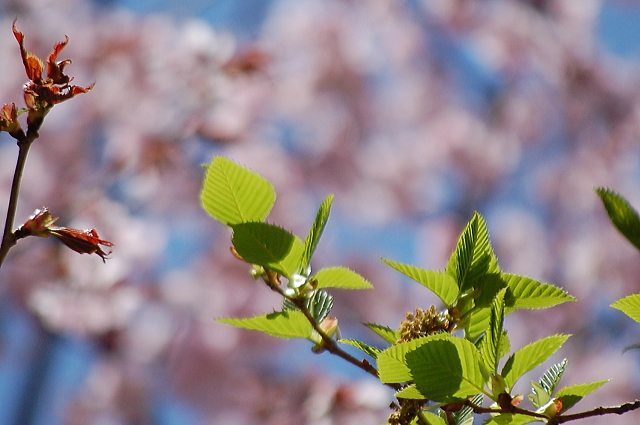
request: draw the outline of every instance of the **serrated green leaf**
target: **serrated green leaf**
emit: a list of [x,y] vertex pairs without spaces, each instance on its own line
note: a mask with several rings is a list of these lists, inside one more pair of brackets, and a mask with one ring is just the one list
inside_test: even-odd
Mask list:
[[[305,308],[309,311],[313,318],[319,323],[327,317],[333,307],[333,297],[325,291],[317,290],[308,298],[304,300],[305,304]],[[283,299],[283,311],[290,310],[300,311],[300,309],[296,306],[294,302],[287,298]]]
[[484,307],[482,308],[473,309],[473,310],[467,314],[468,321],[465,328],[465,338],[471,341],[476,341],[481,334],[486,330],[489,325],[491,312],[491,307]]
[[422,414],[424,415],[430,425],[447,425],[446,420],[437,415],[431,412],[423,412]]
[[565,357],[562,362],[551,366],[542,376],[539,381],[539,383],[549,395],[553,394],[565,370],[568,361]]
[[621,311],[635,321],[640,323],[640,294],[634,294],[618,300],[610,306]]
[[478,279],[486,274],[501,273],[497,260],[490,243],[489,236],[485,220],[479,213],[475,212],[472,218],[466,226],[459,239],[455,249],[448,262],[446,273],[452,276],[456,281],[461,292],[465,292],[470,289],[477,287]]
[[491,418],[484,422],[484,425],[521,425],[538,422],[543,422],[543,421],[527,415],[505,413]]
[[331,206],[335,195],[329,195],[320,206],[313,224],[305,241],[304,246],[304,252],[301,261],[301,270],[305,271],[308,267],[313,254],[317,246],[329,217]]
[[572,407],[584,397],[592,392],[596,390],[609,381],[610,380],[604,380],[586,384],[579,384],[566,387],[558,391],[555,397],[562,399],[562,412],[566,411]]
[[503,368],[501,373],[508,387],[512,388],[516,381],[525,373],[531,370],[543,362],[559,349],[571,335],[553,335],[534,342],[520,349],[510,356]]
[[260,331],[276,337],[285,338],[307,338],[311,335],[313,328],[302,312],[296,311],[284,311],[248,318],[239,318],[217,319],[218,322],[246,329]]
[[273,270],[290,279],[297,269],[303,248],[300,239],[283,228],[262,222],[248,222],[233,225],[233,245],[238,254],[246,261]]
[[369,289],[373,287],[366,279],[357,273],[347,268],[341,267],[333,267],[320,270],[313,278],[317,283],[317,288],[326,288],[331,287],[343,289]]
[[519,308],[530,309],[537,309],[551,307],[569,301],[575,301],[575,298],[562,289],[549,284],[539,282],[530,278],[523,276],[504,273],[502,278],[509,288],[510,292],[509,296],[513,299],[508,302],[507,315]]
[[470,341],[446,334],[436,334],[424,338],[424,342],[415,349],[407,352],[405,356],[407,366],[419,392],[429,399],[438,402],[452,402],[473,396],[483,391],[484,379],[480,369],[480,356],[475,346]]
[[372,323],[365,323],[364,325],[368,327],[390,344],[394,344],[398,340],[399,340],[401,336],[400,332],[397,331],[388,327]]
[[379,373],[379,378],[382,383],[399,383],[413,380],[410,370],[406,363],[406,358],[407,353],[414,350],[428,341],[430,337],[424,337],[395,345],[383,351],[378,355],[377,362]]
[[604,205],[610,219],[614,225],[622,234],[630,242],[638,249],[640,249],[640,218],[637,212],[629,203],[626,199],[619,194],[607,188],[600,187],[595,189],[597,193],[600,197]]
[[211,216],[227,225],[232,225],[245,222],[263,221],[270,211],[276,199],[276,195],[272,185],[266,179],[226,158],[217,156],[213,159],[207,170],[201,193],[201,202],[203,207]]
[[366,354],[375,359],[376,359],[378,355],[382,350],[371,346],[363,342],[358,340],[348,339],[339,339],[338,342],[347,344],[355,347],[359,349]]
[[508,339],[506,339],[506,334],[503,329],[504,313],[505,308],[504,303],[504,299],[506,292],[506,287],[498,293],[494,300],[491,308],[489,326],[486,331],[484,337],[480,343],[479,350],[486,365],[495,375],[498,371],[498,365],[500,360],[508,351]]
[[427,398],[420,393],[414,383],[401,390],[395,393],[396,398],[410,399],[419,400],[423,400]]
[[447,307],[453,303],[459,294],[458,286],[454,278],[447,274],[419,268],[410,265],[399,263],[389,260],[383,258],[382,261],[391,267],[428,288],[438,296]]

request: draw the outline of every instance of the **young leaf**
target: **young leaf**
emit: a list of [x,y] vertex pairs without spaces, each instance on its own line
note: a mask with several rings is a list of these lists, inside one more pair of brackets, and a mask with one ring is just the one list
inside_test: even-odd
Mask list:
[[313,278],[317,281],[318,288],[324,288],[331,287],[345,289],[368,289],[373,287],[364,277],[349,269],[342,267],[334,267],[320,270]]
[[484,307],[482,308],[474,308],[471,312],[467,313],[468,321],[465,327],[465,338],[470,341],[476,341],[481,334],[486,330],[489,325],[491,312],[491,307]]
[[204,208],[211,216],[227,225],[232,225],[245,222],[262,221],[267,217],[275,201],[276,195],[272,186],[267,180],[255,173],[223,157],[214,157],[210,165],[208,166],[201,193],[201,202]]
[[507,314],[519,308],[534,309],[545,308],[557,305],[569,301],[575,301],[575,298],[562,289],[548,284],[539,282],[524,276],[505,274],[500,275],[511,291],[507,296],[512,298],[508,304]]
[[395,397],[398,398],[408,399],[423,400],[427,398],[419,392],[414,383],[401,390],[395,393]]
[[553,335],[534,342],[520,349],[510,356],[503,368],[501,373],[504,378],[506,385],[511,389],[516,381],[525,373],[531,370],[543,362],[559,349],[571,335]]
[[410,278],[423,285],[429,289],[437,295],[447,307],[453,304],[459,293],[458,287],[456,281],[449,275],[442,273],[423,269],[409,265],[395,262],[386,259],[382,259],[386,264]]
[[377,348],[364,343],[364,342],[358,340],[348,339],[341,339],[337,341],[339,342],[351,345],[359,349],[366,354],[375,359],[376,359],[381,350]]
[[304,243],[304,252],[301,261],[301,270],[305,271],[308,267],[312,256],[317,246],[327,221],[329,217],[330,211],[334,196],[330,195],[322,203],[318,211],[314,222]]
[[452,402],[473,396],[483,391],[484,379],[480,369],[480,356],[475,346],[470,341],[446,334],[437,334],[423,338],[425,341],[419,347],[406,353],[406,364],[419,392],[428,399],[439,402]]
[[[423,412],[422,414],[424,415],[430,425],[447,425],[447,424],[446,420],[439,416],[431,412]],[[420,422],[415,422],[418,423]]]
[[237,252],[245,261],[271,269],[288,278],[296,271],[302,251],[302,242],[294,235],[280,227],[260,222],[248,222],[233,225],[233,245]]
[[551,395],[554,391],[562,376],[566,367],[568,361],[565,357],[562,362],[551,366],[543,375],[540,379],[539,383],[546,392]]
[[566,387],[558,391],[556,398],[562,399],[562,413],[572,407],[584,397],[597,389],[609,381],[609,380],[600,381],[586,384],[571,385],[573,386]]
[[529,400],[536,409],[540,408],[542,406],[546,405],[551,399],[551,392],[549,392],[539,384],[533,381],[530,381],[532,388],[532,394],[528,395]]
[[[325,291],[320,290],[313,292],[313,295],[305,300],[305,306],[315,320],[319,323],[327,317],[333,307],[333,297]],[[288,310],[294,310],[299,311],[298,307],[289,299],[285,298],[283,301],[283,311]]]
[[490,244],[488,231],[484,219],[480,214],[476,212],[468,223],[460,237],[455,249],[450,258],[447,266],[446,273],[452,276],[456,281],[461,292],[465,292],[470,289],[475,287],[479,278],[487,274],[496,273],[500,273],[500,269],[497,262],[497,259]]
[[485,425],[522,425],[537,422],[542,422],[542,419],[537,419],[531,416],[519,414],[515,414],[505,413],[506,414],[501,414],[491,418],[482,424]]
[[430,337],[421,338],[398,344],[383,351],[378,355],[377,362],[379,373],[379,378],[382,383],[396,383],[405,382],[413,380],[410,370],[406,363],[406,358],[407,353],[415,349],[428,341]]
[[[454,417],[457,424],[463,424],[470,420],[469,424],[473,424],[473,409],[468,406],[464,406],[460,411],[454,414]],[[477,396],[472,397],[470,401],[477,406],[481,406],[483,401],[483,393],[475,395]]]
[[634,294],[618,300],[610,306],[621,311],[631,318],[637,322],[640,322],[640,294]]
[[266,333],[273,336],[283,338],[307,338],[311,335],[313,328],[302,312],[296,311],[285,311],[247,318],[239,318],[217,319],[218,322],[246,329],[255,330]]
[[401,335],[400,332],[384,326],[372,323],[365,323],[365,326],[369,327],[372,330],[386,341],[391,344],[393,344],[400,339]]
[[504,314],[504,299],[506,292],[506,288],[498,293],[494,300],[491,308],[489,326],[480,344],[479,350],[486,365],[494,374],[497,373],[499,360],[509,351],[509,343],[503,328]]
[[640,218],[637,212],[629,203],[626,199],[617,193],[607,188],[600,187],[595,189],[597,193],[600,197],[604,205],[610,219],[614,225],[636,248],[640,249]]

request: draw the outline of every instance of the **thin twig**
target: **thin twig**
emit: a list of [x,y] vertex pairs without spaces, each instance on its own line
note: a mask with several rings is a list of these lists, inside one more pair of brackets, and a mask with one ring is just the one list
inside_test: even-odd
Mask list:
[[635,400],[634,402],[630,402],[614,407],[598,407],[588,411],[572,414],[560,415],[552,419],[547,423],[553,425],[589,417],[598,416],[609,414],[615,414],[620,415],[640,408],[640,400]]
[[15,136],[18,141],[18,145],[19,151],[12,183],[4,230],[2,240],[0,247],[0,268],[10,248],[18,242],[12,230],[15,217],[21,180],[29,149],[32,143],[38,136],[37,131],[29,131],[29,137],[22,130]]

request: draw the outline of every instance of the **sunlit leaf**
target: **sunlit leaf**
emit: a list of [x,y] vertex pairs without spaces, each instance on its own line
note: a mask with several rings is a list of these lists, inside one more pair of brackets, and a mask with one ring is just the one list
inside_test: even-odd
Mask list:
[[312,332],[312,326],[301,311],[284,311],[248,318],[239,318],[217,319],[218,322],[246,329],[255,330],[266,333],[272,336],[283,338],[308,338]]
[[368,289],[373,287],[364,277],[349,269],[342,267],[334,267],[320,270],[313,278],[317,281],[318,288],[326,288],[331,287],[345,289]]
[[491,307],[484,307],[475,309],[467,315],[469,319],[465,328],[465,338],[471,341],[476,341],[481,334],[486,330],[489,325],[491,312]]
[[375,347],[373,347],[363,342],[358,340],[348,339],[341,339],[337,342],[348,344],[353,346],[359,349],[366,354],[375,359],[376,359],[381,350]]
[[447,425],[447,424],[446,420],[435,414],[431,412],[423,412],[423,414],[426,418],[429,424],[430,425]]
[[410,370],[406,363],[406,358],[407,353],[414,350],[418,347],[427,342],[429,337],[421,338],[398,344],[386,349],[379,354],[377,360],[380,381],[384,383],[399,383],[413,380]]
[[395,343],[401,336],[400,332],[397,331],[388,327],[372,323],[365,323],[365,326],[369,327],[372,330],[386,341],[391,344]]
[[233,225],[233,244],[236,251],[245,261],[274,270],[288,278],[296,271],[302,251],[302,243],[296,236],[280,227],[261,222],[249,222]]
[[592,392],[596,390],[609,381],[609,380],[600,381],[586,384],[579,384],[566,387],[559,390],[555,397],[562,399],[562,412],[566,411],[572,407],[584,397]]
[[550,396],[554,392],[563,374],[568,361],[565,357],[562,362],[551,366],[541,377],[539,383],[545,390]]
[[610,306],[621,311],[637,322],[640,322],[640,294],[634,294],[618,300]]
[[[467,424],[465,423],[473,424],[473,409],[468,406],[463,406],[461,410],[454,414],[454,418],[457,424]],[[470,399],[470,402],[478,406],[482,405],[483,399],[484,397],[482,393],[480,393]]]
[[425,341],[417,348],[406,353],[406,362],[418,390],[428,399],[439,402],[450,402],[467,398],[481,393],[484,383],[484,379],[480,369],[480,356],[475,346],[467,340],[446,334],[437,334],[423,338]]
[[508,352],[509,348],[508,338],[503,328],[504,314],[504,299],[506,292],[506,287],[496,296],[491,308],[489,326],[480,345],[479,350],[486,365],[493,373],[497,373],[499,360]]
[[551,393],[549,392],[539,384],[533,381],[530,381],[532,388],[532,394],[528,395],[529,400],[536,409],[541,407],[545,405],[551,401]]
[[306,270],[309,265],[312,256],[317,246],[329,217],[330,211],[334,196],[330,195],[322,203],[318,211],[314,222],[304,243],[304,252],[301,261],[301,270]]
[[420,393],[414,383],[401,390],[395,393],[395,397],[399,398],[408,399],[423,400],[427,398]]
[[614,225],[636,248],[640,249],[640,218],[637,212],[629,203],[626,199],[619,194],[607,188],[600,187],[595,189],[597,193],[600,197],[604,205],[610,219]]
[[491,418],[485,421],[483,425],[522,425],[530,423],[539,422],[543,421],[527,415],[505,413]]
[[419,268],[409,265],[395,262],[386,259],[382,259],[386,264],[426,287],[436,294],[448,308],[453,303],[457,297],[459,292],[457,284],[453,277],[447,274]]
[[488,230],[484,219],[480,214],[476,212],[466,226],[459,239],[455,249],[450,258],[447,266],[446,273],[452,276],[456,281],[461,293],[476,287],[478,279],[487,274],[494,273],[500,273],[500,269],[498,265],[497,259],[490,244]]
[[231,225],[246,222],[263,221],[267,216],[275,201],[276,195],[272,186],[267,180],[255,173],[225,158],[219,156],[214,158],[210,165],[208,166],[201,193],[201,201],[204,208],[211,216],[227,225]]
[[504,273],[501,277],[506,283],[509,288],[512,299],[508,304],[507,314],[519,308],[532,309],[546,308],[560,304],[569,301],[575,301],[575,298],[559,287],[540,282],[524,276],[508,274]]
[[534,342],[520,349],[510,356],[502,370],[502,375],[507,386],[512,389],[516,381],[525,373],[531,370],[543,362],[559,349],[571,335],[553,335]]

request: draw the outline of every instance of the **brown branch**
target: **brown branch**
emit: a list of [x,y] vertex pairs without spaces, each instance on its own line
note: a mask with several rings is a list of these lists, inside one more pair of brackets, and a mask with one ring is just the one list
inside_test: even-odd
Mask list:
[[17,238],[12,230],[16,212],[21,180],[29,149],[34,140],[39,136],[37,130],[32,130],[30,125],[27,135],[21,130],[13,137],[16,137],[19,151],[13,178],[4,229],[2,238],[2,242],[0,246],[0,268],[10,248],[17,244]]
[[640,408],[640,400],[634,400],[636,401],[623,404],[619,406],[611,407],[598,407],[588,411],[573,414],[563,415],[559,415],[556,417],[549,420],[548,424],[554,425],[584,418],[609,414],[615,414],[620,415]]

